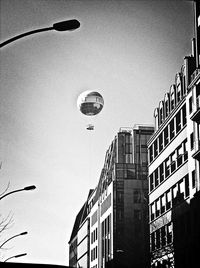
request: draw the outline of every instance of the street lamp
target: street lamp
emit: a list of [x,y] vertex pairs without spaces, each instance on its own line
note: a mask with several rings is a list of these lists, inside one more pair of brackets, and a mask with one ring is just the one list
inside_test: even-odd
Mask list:
[[17,258],[22,257],[27,255],[27,253],[24,253],[16,255],[10,257],[3,261],[5,262],[13,258]]
[[0,245],[0,249],[9,241],[14,238],[20,236],[28,234],[28,232],[22,232],[22,233],[15,235],[11,237],[5,241]]
[[32,186],[28,186],[21,189],[16,190],[9,192],[4,195],[0,197],[0,200],[9,195],[13,193],[19,192],[22,191],[27,191],[36,189],[36,186],[34,185],[30,185]]
[[2,47],[16,40],[24,37],[30,35],[41,32],[53,30],[60,31],[71,31],[75,30],[80,27],[80,22],[78,20],[74,19],[71,20],[63,21],[56,23],[53,24],[53,26],[45,28],[38,29],[27,32],[16,36],[12,38],[7,40],[0,44],[0,47]]

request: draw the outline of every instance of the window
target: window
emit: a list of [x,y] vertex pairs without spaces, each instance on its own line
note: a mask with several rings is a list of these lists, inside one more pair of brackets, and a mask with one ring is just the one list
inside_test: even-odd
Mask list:
[[149,149],[149,158],[150,164],[153,160],[153,151],[152,144]]
[[175,95],[174,86],[172,86],[171,91],[171,111],[174,109],[175,105]]
[[166,209],[169,210],[167,209],[171,208],[171,190],[168,190],[166,193]]
[[157,218],[160,214],[160,199],[157,199],[156,202],[156,216]]
[[169,140],[168,127],[167,125],[164,130],[164,146],[166,146],[168,144]]
[[163,148],[163,132],[159,135],[158,139],[159,143],[159,152],[161,152]]
[[155,233],[154,231],[151,235],[151,250],[154,251],[155,249]]
[[179,79],[179,82],[177,86],[177,103],[180,102],[181,98],[181,84]]
[[160,229],[156,230],[156,247],[157,249],[160,248]]
[[185,180],[185,196],[188,197],[189,195],[189,179],[188,175],[186,175]]
[[159,183],[158,170],[157,168],[154,173],[155,179],[155,188]]
[[192,113],[193,107],[193,103],[192,105],[193,101],[192,95],[189,99],[189,114]]
[[169,156],[165,161],[165,178],[167,178],[169,176],[170,172],[170,161]]
[[190,145],[192,151],[194,147],[194,133],[191,133],[190,136]]
[[155,216],[155,203],[152,203],[150,209],[151,207],[150,215],[151,213],[151,220],[154,220]]
[[164,118],[163,114],[164,115],[163,111],[163,107],[161,107],[160,110],[160,124],[162,124]]
[[183,160],[183,150],[182,143],[181,145],[177,147],[177,167],[178,167],[182,164]]
[[164,193],[161,197],[161,214],[165,212],[166,199]]
[[163,163],[162,162],[160,166],[159,167],[160,177],[160,181],[161,183],[164,179],[164,172]]
[[165,103],[165,110],[166,118],[169,114],[169,103],[168,99]]
[[174,119],[173,118],[170,122],[170,141],[175,135],[174,123]]
[[183,126],[185,126],[187,122],[186,111],[186,104],[185,104],[182,109],[182,116],[183,122]]
[[176,168],[176,155],[175,151],[170,155],[171,161],[171,174]]
[[178,191],[178,185],[176,185],[172,187],[172,196],[173,200],[177,197]]
[[178,133],[181,129],[181,115],[180,111],[179,111],[176,116],[175,119],[176,117],[176,133]]
[[170,224],[167,224],[167,244],[170,244],[172,241],[172,223],[168,223]]
[[153,172],[150,176],[150,190],[151,192],[154,188],[154,185]]
[[154,159],[158,154],[158,149],[157,138],[154,143]]
[[161,226],[161,243],[162,247],[166,245],[166,230],[164,225],[162,228]]
[[192,173],[192,188],[195,188],[196,184],[195,174],[195,170],[193,170]]
[[184,185],[184,180],[183,179],[179,181],[178,190],[179,188],[179,200],[184,199],[185,188]]
[[186,138],[183,142],[183,148],[184,160],[185,162],[188,158],[188,145],[187,140]]

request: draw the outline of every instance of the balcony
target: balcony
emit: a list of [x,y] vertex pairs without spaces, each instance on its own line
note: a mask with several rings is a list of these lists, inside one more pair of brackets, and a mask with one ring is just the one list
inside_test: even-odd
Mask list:
[[192,154],[193,158],[194,158],[199,161],[200,161],[200,140],[196,140],[195,142],[195,146],[193,156]]
[[200,94],[196,99],[195,107],[194,108],[194,112],[191,117],[191,120],[195,121],[196,123],[200,123]]

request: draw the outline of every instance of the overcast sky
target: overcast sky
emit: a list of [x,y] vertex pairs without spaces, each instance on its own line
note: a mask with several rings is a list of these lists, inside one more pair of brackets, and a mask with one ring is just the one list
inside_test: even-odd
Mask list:
[[[54,22],[75,18],[81,22],[81,28],[72,32],[47,32],[24,38],[4,47],[1,52],[0,115],[0,159],[2,166],[0,173],[0,187],[1,193],[10,181],[10,191],[34,184],[38,187],[35,191],[16,193],[3,199],[0,204],[1,214],[5,216],[11,211],[14,215],[14,225],[3,234],[2,240],[21,232],[28,231],[28,235],[15,238],[7,244],[8,250],[3,251],[4,259],[16,254],[27,252],[27,256],[17,260],[24,262],[36,262],[60,264],[68,264],[68,243],[76,215],[87,198],[89,189],[96,187],[103,165],[106,151],[120,127],[131,127],[135,124],[154,124],[153,111],[175,80],[175,74],[180,71],[184,56],[191,55],[191,39],[193,35],[193,12],[192,1],[169,1],[87,0],[0,0],[1,29],[0,34],[1,42],[18,34],[35,29],[51,26]],[[85,90],[95,90],[102,94],[105,104],[101,113],[93,118],[82,115],[76,105],[78,95]],[[90,123],[94,124],[95,131],[87,131],[85,126]]]

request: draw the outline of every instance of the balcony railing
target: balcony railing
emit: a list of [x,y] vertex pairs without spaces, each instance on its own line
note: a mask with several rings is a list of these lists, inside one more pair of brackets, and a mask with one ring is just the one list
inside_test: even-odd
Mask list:
[[192,83],[193,79],[194,81],[195,79],[198,75],[199,73],[200,75],[200,69],[196,69],[192,74],[190,78]]

